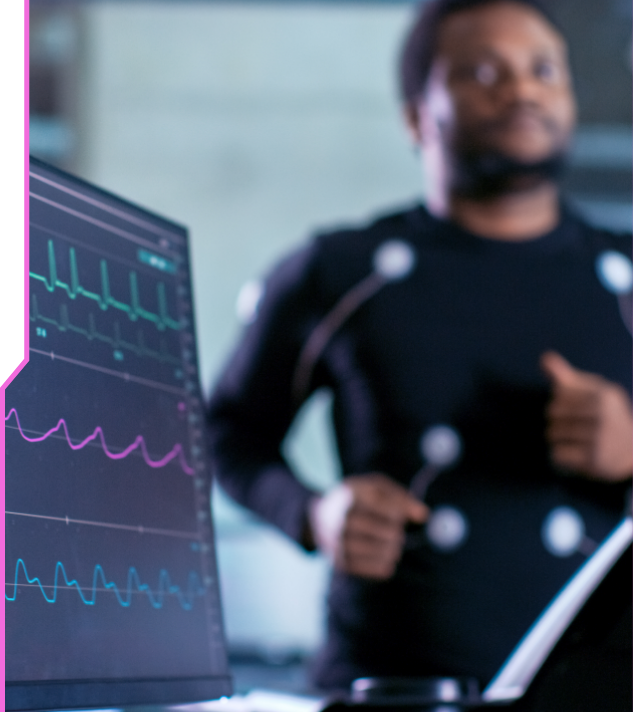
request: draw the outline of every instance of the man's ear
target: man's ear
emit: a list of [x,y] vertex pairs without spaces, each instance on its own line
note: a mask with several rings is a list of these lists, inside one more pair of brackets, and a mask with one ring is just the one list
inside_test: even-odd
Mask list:
[[422,146],[424,142],[424,124],[425,120],[424,113],[424,107],[422,102],[413,102],[409,101],[403,105],[402,110],[404,122],[411,141],[418,148]]

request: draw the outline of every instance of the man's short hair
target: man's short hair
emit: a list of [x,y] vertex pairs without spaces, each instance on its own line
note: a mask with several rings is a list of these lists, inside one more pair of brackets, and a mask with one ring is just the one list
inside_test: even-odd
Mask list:
[[[505,0],[431,0],[421,3],[413,23],[405,39],[400,56],[399,75],[400,93],[402,101],[407,104],[416,102],[424,91],[435,55],[440,26],[447,17],[457,12],[497,2],[501,2]],[[510,0],[527,6],[539,12],[559,33],[563,34],[560,26],[543,0]]]

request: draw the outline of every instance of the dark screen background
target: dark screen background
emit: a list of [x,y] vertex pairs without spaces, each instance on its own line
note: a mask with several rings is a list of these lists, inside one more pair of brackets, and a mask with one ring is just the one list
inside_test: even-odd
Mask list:
[[127,679],[213,676],[227,674],[201,428],[201,410],[192,311],[186,230],[39,165],[32,163],[30,186],[30,362],[6,390],[6,676],[7,682],[122,678]]

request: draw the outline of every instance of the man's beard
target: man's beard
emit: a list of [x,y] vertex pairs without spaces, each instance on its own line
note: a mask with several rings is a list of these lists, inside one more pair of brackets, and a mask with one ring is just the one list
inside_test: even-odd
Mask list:
[[561,149],[541,160],[533,162],[522,161],[492,150],[468,151],[456,151],[453,157],[452,170],[451,192],[462,197],[481,200],[534,189],[546,183],[555,183],[560,181],[567,164],[567,150]]

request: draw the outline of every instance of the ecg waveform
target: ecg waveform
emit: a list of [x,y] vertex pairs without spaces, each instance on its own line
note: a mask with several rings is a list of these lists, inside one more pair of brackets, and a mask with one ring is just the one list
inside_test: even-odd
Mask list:
[[161,339],[161,351],[155,351],[146,346],[144,341],[143,332],[139,329],[136,344],[121,339],[119,323],[114,321],[113,328],[115,335],[111,337],[101,333],[96,329],[94,317],[91,311],[88,316],[88,329],[83,328],[71,323],[66,304],[61,304],[59,321],[53,318],[44,315],[40,312],[37,298],[34,293],[31,297],[31,321],[39,321],[56,327],[61,332],[73,332],[81,335],[90,341],[96,340],[108,344],[115,349],[119,348],[128,350],[139,356],[146,356],[167,363],[180,365],[180,359],[168,353],[163,341]]
[[160,331],[168,327],[178,331],[181,327],[180,322],[170,317],[167,312],[165,285],[162,281],[157,284],[157,296],[159,308],[159,314],[155,314],[141,307],[140,302],[137,273],[133,270],[129,272],[130,298],[130,304],[115,299],[111,294],[108,264],[105,259],[100,259],[101,294],[86,289],[79,283],[79,271],[74,247],[69,247],[70,275],[70,283],[63,282],[58,277],[54,245],[53,240],[48,240],[49,277],[32,272],[28,272],[31,278],[43,282],[48,292],[53,292],[57,289],[62,289],[70,299],[74,300],[79,295],[96,302],[103,311],[107,310],[110,306],[126,313],[131,321],[136,321],[140,318],[153,322]]
[[183,610],[190,611],[193,607],[195,599],[204,595],[205,591],[196,572],[189,572],[187,589],[184,593],[179,586],[172,584],[169,573],[162,568],[159,573],[158,589],[154,593],[148,584],[142,583],[135,567],[130,567],[128,571],[126,594],[122,595],[116,583],[107,581],[105,573],[101,565],[95,565],[93,575],[91,590],[91,595],[86,596],[82,588],[76,579],[70,580],[61,561],[56,563],[52,595],[48,597],[45,588],[51,588],[42,584],[39,578],[29,576],[25,562],[20,557],[16,564],[12,595],[5,593],[5,600],[11,602],[16,601],[19,582],[19,574],[21,568],[28,584],[37,584],[46,602],[53,604],[57,601],[59,586],[59,576],[62,575],[67,588],[75,587],[83,604],[92,606],[96,604],[99,579],[104,589],[114,592],[119,605],[127,609],[131,604],[134,591],[146,594],[152,607],[157,610],[162,609],[166,596],[175,596]]
[[78,450],[84,448],[91,442],[99,438],[103,450],[107,457],[114,460],[123,459],[135,450],[140,449],[143,458],[148,466],[155,468],[162,468],[177,457],[182,470],[189,475],[194,475],[195,471],[185,460],[182,445],[178,443],[162,458],[158,460],[152,460],[149,455],[145,441],[142,435],[138,435],[132,443],[120,452],[113,452],[108,449],[101,426],[97,426],[91,435],[76,444],[71,439],[65,419],[61,418],[55,426],[42,435],[34,438],[27,436],[22,428],[16,408],[12,408],[5,417],[5,423],[14,415],[20,435],[29,443],[42,442],[61,429],[64,431],[67,442],[72,450]]

